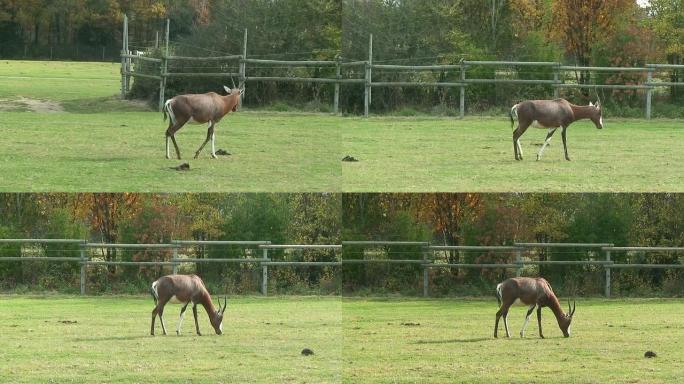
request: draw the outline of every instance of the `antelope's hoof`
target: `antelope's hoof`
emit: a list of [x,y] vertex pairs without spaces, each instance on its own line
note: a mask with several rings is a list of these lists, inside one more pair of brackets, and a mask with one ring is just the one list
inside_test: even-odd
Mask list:
[[179,337],[180,336],[180,332],[178,331],[176,331],[176,333]]
[[567,161],[571,161],[571,159],[570,158],[566,156],[565,158]]
[[212,159],[217,159],[217,156],[214,154],[211,155]]

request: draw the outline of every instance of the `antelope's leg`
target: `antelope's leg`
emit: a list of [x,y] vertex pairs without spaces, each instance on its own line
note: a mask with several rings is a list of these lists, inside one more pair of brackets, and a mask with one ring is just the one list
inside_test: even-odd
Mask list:
[[196,327],[196,331],[197,335],[201,336],[201,335],[198,324],[197,313],[197,306],[194,302],[193,305],[193,313]]
[[540,160],[543,152],[546,146],[550,143],[551,139],[557,128],[550,128],[545,140],[540,150],[537,155],[537,160]]
[[537,304],[532,304],[534,305],[531,305],[527,312],[525,320],[522,328],[520,332],[520,335],[522,339],[524,336],[525,329],[529,321],[529,319],[536,305]]
[[172,140],[176,153],[178,159],[181,159],[179,148],[175,139],[175,133],[183,126],[181,125],[170,125],[166,132],[166,159],[170,159],[169,149],[169,145],[168,142],[169,138]]
[[541,311],[542,307],[540,306],[538,306],[537,311],[537,315],[539,330],[539,334],[541,338],[544,338],[542,331],[541,315]]
[[167,331],[166,330],[164,321],[163,316],[163,307],[161,307],[159,311],[158,310],[160,322],[162,326],[163,334],[166,335],[167,335]]
[[499,321],[501,317],[502,313],[501,308],[498,312],[497,310],[495,323],[494,336],[496,338],[498,338],[498,327]]
[[155,324],[156,317],[158,312],[157,306],[156,305],[152,312],[151,329],[150,333],[153,337],[154,336]]
[[508,311],[506,311],[503,315],[504,324],[506,333],[506,335],[509,339],[510,337],[509,329],[508,325],[507,320]]
[[518,153],[518,147],[519,137],[517,134],[519,127],[519,126],[513,132],[513,136],[514,154],[515,160],[520,160]]
[[570,161],[570,159],[568,153],[566,141],[566,136],[567,126],[563,126],[565,127],[562,127],[562,133],[561,131],[565,155],[565,159],[568,161]]
[[215,153],[215,133],[213,129],[212,128],[211,145],[211,155],[213,159],[217,158],[216,154]]
[[[194,157],[196,159],[206,144],[212,139],[214,130],[214,123],[210,120],[208,124],[208,129],[206,138],[202,145],[199,148],[196,153]],[[213,152],[211,156],[215,158],[215,154]]]
[[184,319],[184,314],[189,303],[189,302],[183,306],[181,310],[176,332],[177,332],[177,335],[180,335],[180,331],[183,319]]

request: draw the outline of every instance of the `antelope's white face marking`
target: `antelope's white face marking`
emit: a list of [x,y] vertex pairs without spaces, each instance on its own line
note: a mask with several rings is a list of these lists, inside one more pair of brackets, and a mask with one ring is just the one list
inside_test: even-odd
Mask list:
[[219,329],[222,334],[223,330],[222,321],[219,326]]
[[600,116],[599,123],[600,127],[603,127],[603,120],[602,116]]

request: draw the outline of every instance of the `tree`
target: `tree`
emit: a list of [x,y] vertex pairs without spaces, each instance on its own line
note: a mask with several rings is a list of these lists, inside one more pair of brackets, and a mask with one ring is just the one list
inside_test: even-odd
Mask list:
[[[597,43],[614,35],[617,25],[622,18],[634,11],[637,6],[634,0],[555,0],[552,6],[553,18],[548,27],[550,38],[563,44],[567,53],[573,57],[579,66],[591,66],[592,52]],[[590,71],[581,71],[578,80],[580,84],[591,84]]]

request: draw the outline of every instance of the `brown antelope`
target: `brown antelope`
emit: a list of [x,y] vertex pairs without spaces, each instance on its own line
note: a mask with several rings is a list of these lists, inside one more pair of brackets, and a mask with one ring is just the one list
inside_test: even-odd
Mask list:
[[603,129],[602,111],[600,101],[595,105],[591,103],[587,106],[578,106],[570,103],[564,99],[557,99],[553,100],[530,100],[521,102],[513,106],[509,114],[511,121],[511,129],[514,125],[514,119],[518,119],[518,126],[513,132],[514,155],[516,160],[522,160],[522,149],[519,139],[531,124],[538,128],[548,128],[549,130],[544,143],[537,155],[537,160],[540,160],[545,147],[549,144],[552,136],[560,126],[561,130],[562,138],[566,160],[570,161],[567,149],[566,140],[566,131],[569,125],[575,121],[582,119],[590,119],[595,125],[597,129]]
[[496,314],[494,337],[497,338],[499,320],[503,316],[506,333],[506,337],[510,337],[507,319],[509,309],[516,301],[529,306],[523,326],[520,332],[520,336],[524,337],[525,330],[532,312],[536,305],[540,337],[544,338],[542,331],[541,318],[541,311],[542,307],[549,307],[553,312],[556,317],[559,326],[565,337],[569,337],[572,318],[575,312],[575,303],[571,309],[568,301],[568,313],[563,313],[561,306],[550,285],[545,279],[541,278],[515,277],[517,278],[510,278],[497,285],[496,290],[496,295],[500,307]]
[[194,158],[197,158],[202,150],[209,140],[211,140],[211,154],[212,158],[216,158],[215,149],[215,140],[214,127],[227,113],[237,111],[241,95],[245,92],[240,88],[235,88],[231,89],[226,86],[223,86],[228,95],[222,96],[214,92],[199,94],[186,94],[176,96],[166,101],[163,108],[164,122],[169,115],[169,125],[166,132],[166,158],[170,159],[169,144],[169,138],[173,142],[178,160],[182,157],[175,139],[175,133],[187,123],[208,124],[208,129],[206,138],[195,154]]
[[155,307],[152,312],[151,335],[154,335],[155,327],[155,319],[158,314],[162,326],[163,334],[167,334],[163,318],[163,314],[164,306],[169,302],[176,304],[184,304],[181,310],[176,332],[180,336],[180,330],[186,308],[191,301],[193,304],[193,313],[195,321],[197,335],[201,335],[198,324],[197,313],[197,305],[200,304],[204,307],[209,317],[210,322],[217,334],[222,334],[222,322],[224,313],[227,306],[227,297],[222,308],[219,300],[219,309],[214,307],[210,296],[202,280],[197,275],[169,275],[160,278],[151,284],[151,293],[155,302]]

